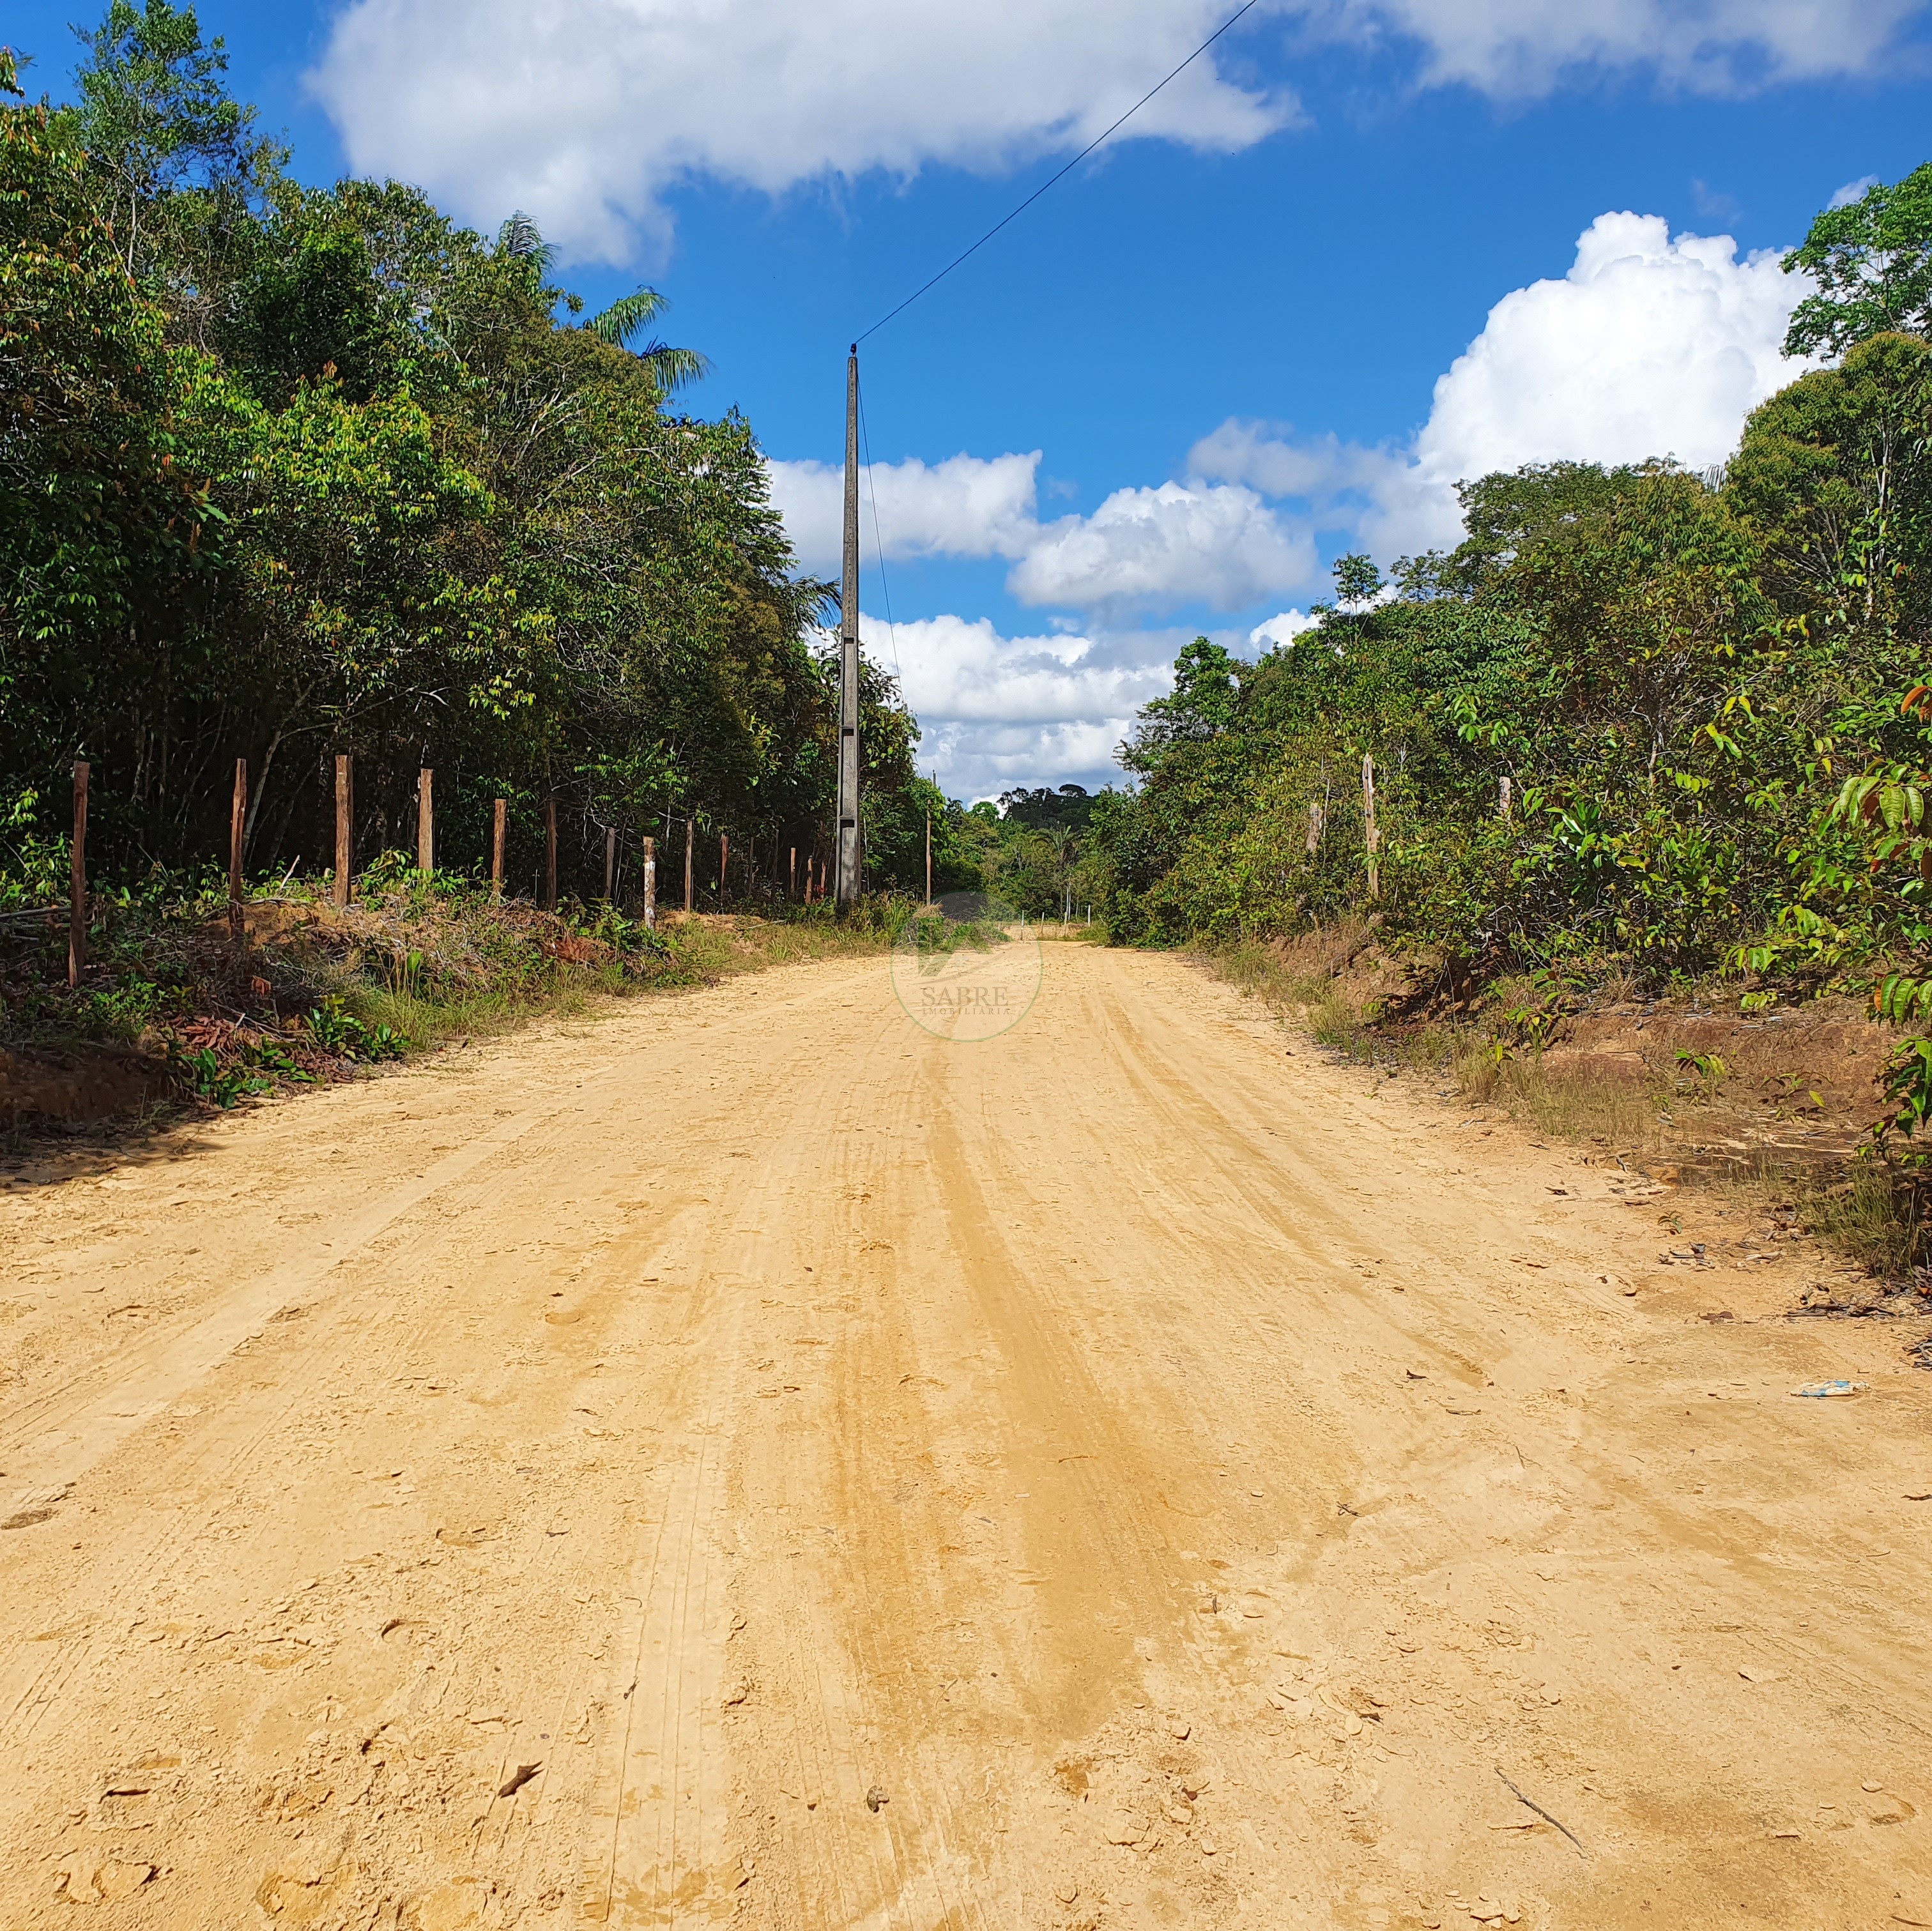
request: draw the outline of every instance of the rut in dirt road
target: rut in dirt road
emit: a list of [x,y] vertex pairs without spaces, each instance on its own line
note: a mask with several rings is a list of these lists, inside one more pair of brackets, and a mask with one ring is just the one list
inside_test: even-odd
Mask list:
[[[1928,1396],[1884,1326],[1788,1323],[1798,1271],[1658,1267],[1659,1216],[1713,1212],[1323,1057],[1184,961],[1049,943],[1037,1000],[998,1037],[950,1044],[911,1023],[880,961],[799,967],[458,1054],[375,1081],[178,1132],[121,1161],[50,1154],[0,1197],[0,1924],[117,1926],[952,1927],[1834,1925],[1931,1922],[1925,1636]],[[1792,1387],[1838,1378],[1868,1384],[1846,1401],[1793,1401]]]

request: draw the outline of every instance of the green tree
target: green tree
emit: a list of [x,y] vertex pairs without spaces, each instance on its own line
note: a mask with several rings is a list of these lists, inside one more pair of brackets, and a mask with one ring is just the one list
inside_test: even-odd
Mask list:
[[1176,657],[1174,691],[1142,707],[1133,733],[1120,751],[1120,762],[1129,772],[1146,773],[1152,771],[1178,746],[1204,742],[1226,732],[1234,720],[1238,697],[1238,676],[1241,667],[1224,647],[1198,635]]
[[[331,751],[355,754],[362,859],[403,831],[420,765],[436,766],[443,851],[482,855],[493,796],[512,800],[513,874],[546,798],[559,802],[564,870],[600,885],[605,828],[638,834],[678,815],[733,833],[734,850],[812,847],[830,811],[836,738],[832,693],[816,646],[830,589],[796,568],[750,424],[672,413],[667,394],[702,358],[632,340],[663,304],[646,290],[586,328],[535,224],[514,215],[492,239],[454,224],[411,187],[350,180],[314,190],[290,180],[225,85],[225,58],[186,7],[116,0],[86,44],[74,109],[0,106],[0,817],[40,850],[55,832],[57,769],[80,750],[94,763],[100,866],[198,859],[224,838],[230,760],[250,760],[252,862],[326,856],[328,802],[318,767]],[[891,682],[870,667],[861,710],[874,875],[910,883],[923,872],[923,811],[909,804],[916,729]]]
[[1799,302],[1793,312],[1784,347],[1787,355],[1843,355],[1857,344],[1883,332],[1904,331],[1922,335],[1932,331],[1932,161],[1894,184],[1876,184],[1845,206],[1825,210],[1814,219],[1803,244],[1783,259],[1786,273],[1808,273],[1816,283],[1816,292]]
[[[73,118],[19,104],[0,106],[0,793],[51,795],[65,760],[98,748],[105,717],[149,681],[146,639],[164,612],[191,616],[208,590],[212,541],[221,522],[172,421],[172,373],[160,310],[132,286],[107,223],[96,211]],[[0,70],[0,88],[19,97],[11,58]],[[101,806],[110,828],[116,807],[110,797]]]
[[1337,600],[1344,609],[1351,609],[1370,604],[1382,593],[1384,585],[1379,571],[1370,557],[1358,553],[1351,553],[1336,559],[1332,567],[1337,587]]
[[1856,343],[1839,367],[1808,373],[1754,411],[1728,471],[1725,495],[1764,547],[1767,581],[1787,610],[1828,612],[1865,624],[1898,622],[1921,634],[1932,609],[1932,346],[1918,337],[1887,332]]
[[74,30],[89,56],[77,73],[78,115],[90,166],[103,176],[104,209],[118,236],[128,273],[149,271],[166,242],[166,212],[176,197],[190,191],[242,195],[281,157],[278,147],[255,133],[254,111],[231,98],[224,79],[228,64],[224,40],[204,42],[194,7],[176,8],[167,0],[149,0],[140,9],[127,0],[112,0],[106,16],[94,31]]
[[1397,562],[1396,578],[1404,595],[1416,598],[1437,594],[1471,596],[1492,586],[1528,543],[1551,529],[1606,510],[1635,488],[1649,466],[1605,466],[1582,461],[1535,463],[1456,484],[1466,534],[1462,542],[1448,554],[1435,553]]

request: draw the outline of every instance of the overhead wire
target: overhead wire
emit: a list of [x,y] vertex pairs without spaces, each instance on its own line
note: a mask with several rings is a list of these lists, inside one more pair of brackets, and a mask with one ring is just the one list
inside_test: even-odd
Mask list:
[[[1130,118],[1227,33],[1260,1],[1246,0],[1211,34],[1092,141],[968,247],[882,317],[855,337],[851,346],[855,357],[859,344],[890,322],[982,248],[1107,141]],[[854,377],[867,493],[872,509],[875,549],[896,678],[903,683],[878,508],[877,493],[862,391]]]
[[969,247],[895,307],[855,338],[853,348],[887,324],[963,263],[1104,143],[1128,120],[1223,36],[1259,1],[1246,0],[1220,27],[1093,141]]

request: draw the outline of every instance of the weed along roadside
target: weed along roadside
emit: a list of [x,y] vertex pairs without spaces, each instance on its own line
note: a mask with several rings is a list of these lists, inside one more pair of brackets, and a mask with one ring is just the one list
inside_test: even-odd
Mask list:
[[1504,1123],[1578,1149],[1586,1162],[1669,1189],[1672,1198],[1752,1219],[1775,1242],[1815,1239],[1850,1270],[1837,1285],[1808,1288],[1804,1305],[1815,1310],[1921,1313],[1932,1288],[1924,1180],[1910,1156],[1875,1132],[1886,1117],[1885,1078],[1896,1039],[1862,1000],[1823,998],[1777,1013],[1745,1010],[1720,986],[1646,999],[1616,983],[1574,994],[1546,978],[1507,980],[1452,997],[1428,962],[1383,945],[1365,925],[1346,923],[1298,939],[1237,943],[1198,952],[1202,967],[1264,1003],[1314,1045],[1391,1078],[1401,1075],[1477,1124]]
[[219,1108],[340,1081],[448,1044],[560,1015],[589,1015],[626,997],[692,988],[776,964],[885,950],[907,920],[911,901],[868,900],[842,922],[821,905],[774,917],[746,913],[671,913],[649,926],[612,907],[566,902],[554,913],[459,875],[420,871],[397,853],[358,877],[348,904],[334,904],[326,880],[314,886],[289,875],[234,904],[212,889],[128,890],[94,895],[88,946],[75,985],[68,985],[65,922],[17,918],[0,925],[0,1124],[18,1140],[47,1131],[154,1123],[180,1106]]

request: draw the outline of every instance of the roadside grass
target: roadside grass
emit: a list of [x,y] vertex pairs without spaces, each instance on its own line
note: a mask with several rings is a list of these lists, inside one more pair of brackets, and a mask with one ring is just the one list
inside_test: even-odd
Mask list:
[[458,987],[446,991],[422,992],[346,975],[338,988],[348,1009],[370,1031],[386,1024],[417,1051],[428,1050],[453,1037],[490,1037],[546,1018],[592,1018],[614,1013],[638,997],[688,990],[778,966],[877,954],[890,949],[892,921],[859,916],[846,925],[806,913],[776,918],[746,913],[663,915],[658,927],[669,949],[640,969],[620,961],[559,964],[544,978],[504,987]]
[[50,919],[0,929],[0,1126],[11,1150],[44,1132],[134,1117],[148,1125],[183,1102],[219,1108],[350,1078],[374,1063],[431,1051],[452,1038],[489,1036],[550,1018],[595,1019],[642,995],[674,993],[782,965],[884,952],[917,910],[909,898],[868,898],[842,920],[828,907],[773,907],[770,911],[662,916],[654,931],[610,906],[568,904],[552,914],[523,901],[494,901],[474,880],[415,871],[402,854],[390,854],[359,878],[349,907],[329,904],[326,882],[284,878],[248,901],[246,952],[238,963],[226,915],[225,880],[158,880],[142,893],[101,894],[81,985],[67,986],[64,929]]
[[1923,1183],[1900,1175],[1870,1159],[1851,1162],[1845,1178],[1833,1185],[1805,1187],[1798,1192],[1798,1210],[1804,1224],[1841,1254],[1874,1276],[1888,1280],[1904,1279],[1922,1262],[1925,1249]]
[[1360,944],[1340,933],[1316,948],[1298,948],[1291,954],[1252,940],[1197,955],[1207,967],[1268,1004],[1324,1045],[1361,1064],[1406,1071],[1453,1083],[1453,1090],[1470,1103],[1499,1108],[1552,1135],[1584,1141],[1597,1135],[1634,1145],[1647,1141],[1658,1108],[1675,1096],[1676,1089],[1608,1079],[1585,1070],[1549,1068],[1538,1051],[1514,1046],[1474,1021],[1431,1019],[1392,1026],[1383,1018],[1381,999],[1363,997],[1343,976]]
[[1676,1097],[1670,1089],[1568,1069],[1551,1069],[1538,1052],[1498,1057],[1493,1046],[1464,1043],[1454,1064],[1462,1092],[1473,1102],[1497,1105],[1510,1116],[1526,1120],[1542,1134],[1570,1141],[1604,1141],[1650,1156],[1662,1153],[1667,1143],[1658,1130],[1660,1108]]
[[[1360,969],[1368,937],[1360,927],[1311,935],[1287,946],[1247,940],[1194,955],[1204,967],[1264,1003],[1319,1043],[1360,1064],[1432,1080],[1438,1096],[1496,1111],[1550,1139],[1602,1149],[1706,1189],[1738,1192],[1742,1202],[1760,1210],[1785,1206],[1840,1257],[1885,1281],[1904,1281],[1927,1258],[1927,1177],[1874,1156],[1868,1145],[1822,1164],[1757,1158],[1707,1171],[1685,1154],[1725,1099],[1725,1066],[1692,1057],[1670,1081],[1548,1059],[1537,1040],[1474,1015],[1450,1018],[1391,1019],[1390,995]],[[1496,988],[1484,1011],[1522,1011],[1520,988]],[[1633,987],[1606,985],[1598,995],[1605,1006],[1632,1001]]]

